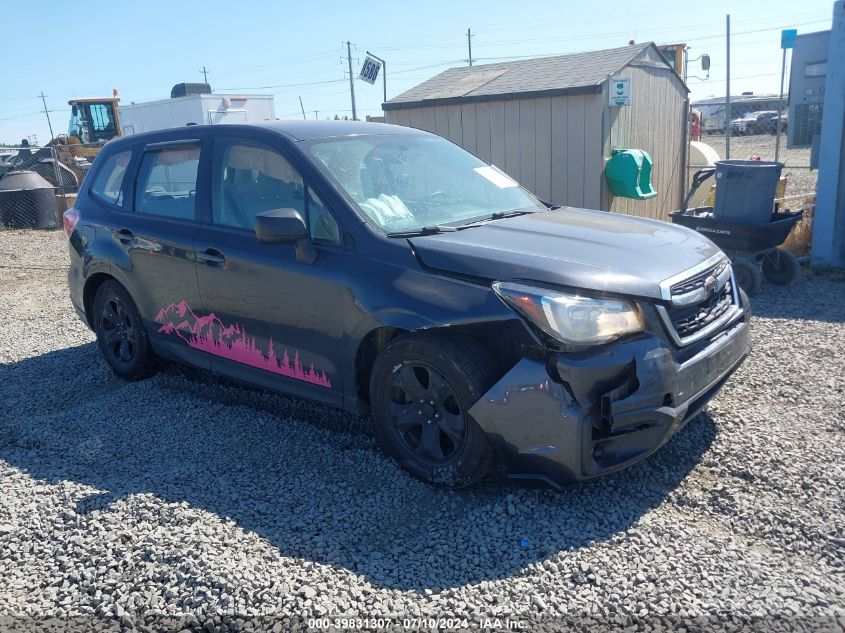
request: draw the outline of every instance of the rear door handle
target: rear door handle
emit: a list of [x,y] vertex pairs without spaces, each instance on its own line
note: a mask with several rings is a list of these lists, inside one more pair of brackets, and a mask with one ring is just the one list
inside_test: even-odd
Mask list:
[[212,266],[221,266],[225,264],[225,257],[217,249],[209,248],[202,251],[197,251],[196,255],[198,260]]
[[121,229],[113,231],[113,234],[115,238],[124,243],[128,243],[134,240],[134,236],[132,232],[125,228],[121,228]]

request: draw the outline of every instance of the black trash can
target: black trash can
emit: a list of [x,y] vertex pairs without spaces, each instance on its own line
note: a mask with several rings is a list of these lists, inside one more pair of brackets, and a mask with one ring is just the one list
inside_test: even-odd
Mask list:
[[754,225],[767,224],[771,219],[776,191],[783,167],[782,163],[767,161],[745,160],[716,161],[716,190],[713,214],[714,219]]
[[54,228],[59,226],[59,216],[57,208],[55,190],[49,182],[33,171],[22,170],[7,172],[0,180],[0,223],[3,227],[13,229],[36,228]]

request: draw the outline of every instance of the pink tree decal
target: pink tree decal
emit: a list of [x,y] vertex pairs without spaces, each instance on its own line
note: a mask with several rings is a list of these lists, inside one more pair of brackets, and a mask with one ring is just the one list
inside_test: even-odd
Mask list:
[[162,325],[158,332],[177,335],[191,347],[227,359],[281,375],[331,389],[331,381],[325,372],[320,373],[316,371],[312,363],[309,370],[304,371],[299,358],[298,350],[295,350],[293,364],[291,365],[288,350],[283,348],[281,362],[277,358],[272,339],[268,343],[267,355],[257,346],[254,338],[248,336],[244,328],[236,324],[226,325],[213,313],[197,316],[185,301],[181,301],[160,310],[156,319]]

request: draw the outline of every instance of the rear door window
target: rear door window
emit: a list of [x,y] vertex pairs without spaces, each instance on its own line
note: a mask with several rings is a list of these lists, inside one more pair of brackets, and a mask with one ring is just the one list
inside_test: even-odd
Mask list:
[[123,194],[123,184],[127,169],[133,153],[128,150],[108,157],[96,174],[90,190],[95,196],[110,204],[120,207],[124,205]]
[[200,146],[182,146],[146,152],[140,166],[135,193],[135,211],[139,213],[188,220],[195,220],[195,208],[197,175],[200,153]]

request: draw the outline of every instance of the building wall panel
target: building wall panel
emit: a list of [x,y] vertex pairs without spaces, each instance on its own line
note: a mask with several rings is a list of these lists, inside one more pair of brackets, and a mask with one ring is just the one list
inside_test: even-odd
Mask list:
[[[684,172],[685,91],[668,67],[655,67],[659,60],[647,58],[642,62],[635,62],[617,74],[632,79],[632,105],[628,107],[608,107],[607,84],[601,93],[479,102],[459,105],[433,106],[388,112],[388,121],[432,131],[461,145],[484,160],[493,163],[543,199],[561,205],[609,210],[646,217],[668,219],[668,213],[680,207]],[[652,181],[659,195],[652,199],[641,201],[613,197],[610,193],[604,177],[604,163],[615,149],[645,149],[654,161]]]
[[552,131],[551,98],[541,98],[536,100],[535,107],[535,167],[536,179],[533,190],[540,198],[546,201],[550,200],[552,196],[551,183],[552,157]]
[[612,196],[603,178],[602,182],[604,207],[613,211],[645,217],[667,220],[670,212],[681,206],[682,188],[685,171],[683,167],[686,111],[684,103],[686,96],[681,85],[668,77],[669,69],[632,65],[619,72],[619,76],[630,77],[632,105],[627,107],[609,107],[603,123],[604,135],[603,154],[609,159],[614,149],[642,149],[648,152],[653,161],[652,184],[659,195],[649,200],[636,200]]
[[490,104],[485,102],[475,104],[475,120],[476,130],[475,134],[476,142],[476,155],[486,162],[492,162],[491,143],[491,108]]

